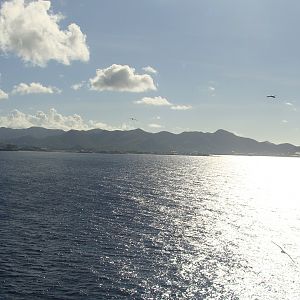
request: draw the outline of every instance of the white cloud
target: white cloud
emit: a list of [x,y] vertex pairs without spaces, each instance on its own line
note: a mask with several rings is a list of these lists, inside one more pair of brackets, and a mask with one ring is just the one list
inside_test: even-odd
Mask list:
[[133,128],[125,123],[120,127],[116,127],[108,125],[108,124],[92,120],[86,121],[78,114],[68,115],[63,115],[59,113],[53,108],[47,112],[39,111],[32,115],[30,114],[26,114],[20,111],[15,109],[9,114],[5,116],[0,116],[0,127],[19,128],[27,128],[35,126],[53,129],[72,130],[70,129],[83,130],[87,130],[97,128],[108,130],[125,130]]
[[73,85],[70,87],[74,90],[78,90],[82,88],[85,83],[84,81],[81,82]]
[[150,75],[144,74],[143,75],[135,74],[135,69],[130,67],[127,65],[120,65],[115,64],[105,69],[100,69],[96,70],[96,76],[90,79],[90,89],[98,91],[106,91],[133,92],[144,92],[150,90],[156,90],[156,86],[154,84],[153,79]]
[[157,106],[168,106],[172,105],[167,99],[160,96],[156,96],[158,97],[145,97],[140,100],[134,102],[137,104],[141,104]]
[[80,27],[73,23],[69,25],[66,30],[61,30],[59,26],[60,21],[64,18],[61,14],[54,14],[50,9],[51,5],[50,1],[37,0],[37,1],[13,0],[3,2],[0,11],[0,50],[6,53],[11,52],[15,54],[25,62],[40,66],[45,66],[49,60],[54,60],[66,65],[68,65],[74,60],[89,61],[89,50],[86,41],[86,36],[81,31]]
[[163,126],[159,124],[151,123],[152,124],[148,124],[148,127],[153,128],[162,128]]
[[192,109],[192,106],[190,105],[175,105],[170,108],[173,110],[188,110]]
[[148,66],[143,68],[142,69],[147,73],[156,74],[159,72],[157,70],[150,66]]
[[287,102],[286,101],[285,105],[289,106],[292,110],[296,112],[297,110],[297,109],[294,105],[293,103]]
[[12,92],[14,94],[26,95],[29,94],[46,94],[61,93],[61,92],[58,88],[49,86],[48,87],[41,85],[43,84],[33,82],[29,84],[21,83],[18,85],[14,86],[14,88]]
[[168,106],[173,110],[188,110],[192,109],[192,106],[190,105],[175,105],[168,101],[167,99],[160,96],[156,96],[158,97],[145,97],[140,100],[134,102],[134,103],[139,104],[149,105],[156,106]]
[[4,99],[8,99],[8,94],[4,92],[4,91],[0,89],[0,100]]

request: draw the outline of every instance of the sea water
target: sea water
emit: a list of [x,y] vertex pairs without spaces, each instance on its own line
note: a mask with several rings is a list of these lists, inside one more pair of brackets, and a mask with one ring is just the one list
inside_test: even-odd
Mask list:
[[202,157],[174,156],[87,154],[23,152],[0,152],[0,299],[216,299],[300,299],[300,203],[299,180],[300,158],[269,157],[216,156]]

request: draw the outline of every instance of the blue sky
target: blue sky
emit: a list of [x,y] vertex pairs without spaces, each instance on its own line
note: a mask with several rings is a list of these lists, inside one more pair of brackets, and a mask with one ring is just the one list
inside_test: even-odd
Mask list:
[[[286,1],[276,0],[223,0],[189,0],[185,1],[167,0],[121,0],[99,1],[57,0],[51,2],[51,9],[48,1],[31,1],[13,0],[1,1],[0,50],[0,71],[1,75],[0,88],[0,126],[21,127],[36,125],[51,127],[86,129],[96,127],[111,129],[140,127],[148,131],[168,130],[172,132],[193,131],[212,132],[220,128],[262,141],[267,140],[278,143],[289,142],[300,145],[300,97],[300,43],[298,38],[300,34],[300,2],[295,0]],[[276,94],[276,99],[266,98],[270,94]],[[76,24],[76,28],[67,27],[72,23]],[[149,65],[155,70],[144,70]],[[76,91],[71,87],[78,83]],[[31,11],[27,10],[30,3]]]

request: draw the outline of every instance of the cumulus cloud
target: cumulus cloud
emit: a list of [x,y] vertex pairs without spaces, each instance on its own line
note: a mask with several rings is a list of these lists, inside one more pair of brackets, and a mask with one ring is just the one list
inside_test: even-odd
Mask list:
[[81,130],[88,130],[97,128],[101,129],[110,130],[126,130],[132,128],[126,124],[122,124],[122,126],[118,127],[111,126],[105,123],[100,122],[91,120],[85,121],[81,116],[77,114],[69,115],[63,115],[59,113],[53,108],[47,112],[39,111],[32,115],[30,114],[26,114],[16,109],[7,115],[3,116],[0,116],[0,127],[19,128],[27,128],[35,126],[53,129],[72,130],[70,129]]
[[86,35],[82,33],[80,27],[73,23],[69,25],[66,30],[61,30],[59,22],[64,18],[61,14],[55,14],[50,10],[51,2],[40,0],[34,1],[18,0],[4,1],[0,10],[0,50],[6,53],[10,52],[15,54],[25,62],[40,66],[45,66],[49,60],[54,60],[69,66],[72,60],[89,61],[89,50],[86,41]]
[[41,85],[43,84],[33,82],[29,84],[21,83],[18,85],[14,86],[14,88],[12,92],[14,94],[26,95],[29,94],[46,94],[61,93],[61,90],[57,89],[59,88],[48,86],[48,87]]
[[158,97],[145,97],[140,100],[134,102],[137,104],[140,104],[156,106],[170,106],[171,104],[167,99],[160,96],[156,96]]
[[147,105],[152,106],[167,106],[171,108],[173,110],[188,110],[192,109],[192,106],[190,105],[175,105],[168,101],[167,99],[160,96],[156,96],[158,97],[145,97],[140,100],[134,102],[134,103],[139,104]]
[[90,79],[90,89],[98,91],[105,91],[132,92],[144,92],[150,90],[156,90],[156,87],[151,76],[146,74],[140,75],[135,73],[135,69],[130,67],[127,65],[120,65],[114,64],[109,67],[105,69],[100,69],[96,70],[96,76]]
[[4,99],[8,99],[8,94],[4,92],[4,91],[0,89],[0,100]]
[[148,124],[148,127],[152,128],[156,128],[156,129],[164,127],[162,125],[154,123],[150,123],[152,124]]
[[159,72],[157,70],[150,66],[148,66],[143,68],[142,69],[147,73],[156,74]]
[[170,108],[173,110],[188,110],[192,109],[192,106],[190,105],[174,105]]

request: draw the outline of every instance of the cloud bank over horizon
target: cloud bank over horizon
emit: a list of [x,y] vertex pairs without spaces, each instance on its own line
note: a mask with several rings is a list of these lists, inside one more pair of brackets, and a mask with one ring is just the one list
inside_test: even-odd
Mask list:
[[163,125],[155,123],[152,123],[148,124],[148,127],[155,129],[158,129],[163,128]]
[[18,129],[34,127],[41,127],[51,129],[61,129],[66,131],[71,129],[78,130],[102,129],[107,130],[127,130],[132,128],[125,123],[118,127],[111,126],[105,123],[100,122],[92,120],[86,121],[78,114],[68,115],[63,115],[58,113],[56,109],[52,108],[48,112],[38,111],[34,114],[27,114],[20,111],[16,109],[10,113],[6,115],[0,117],[0,127],[4,127]]
[[71,61],[78,60],[86,62],[89,61],[89,50],[86,41],[86,35],[82,33],[80,27],[74,23],[68,25],[67,30],[61,30],[59,26],[60,21],[64,18],[62,14],[54,14],[51,10],[51,2],[41,0],[35,1],[13,0],[3,2],[0,11],[0,50],[5,53],[14,53],[25,62],[37,66],[43,67],[47,65],[48,61],[53,60],[66,65],[70,65]]
[[135,69],[127,65],[122,65],[114,64],[109,67],[104,69],[97,69],[95,77],[90,79],[90,89],[97,91],[106,91],[129,92],[136,92],[134,93],[144,92],[157,89],[151,76],[147,74],[140,75],[135,73]]

